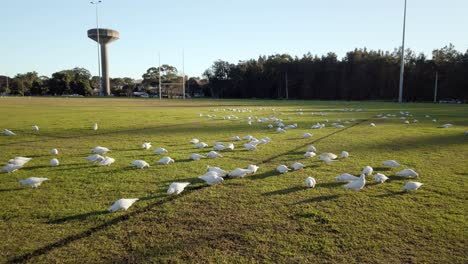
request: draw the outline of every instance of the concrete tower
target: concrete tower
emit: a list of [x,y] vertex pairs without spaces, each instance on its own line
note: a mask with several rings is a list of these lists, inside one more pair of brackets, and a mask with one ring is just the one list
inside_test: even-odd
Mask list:
[[[101,66],[102,70],[101,89],[100,94],[103,94],[107,96],[110,95],[110,83],[109,79],[108,60],[107,44],[108,44],[115,40],[119,39],[119,32],[111,29],[107,29],[101,28],[97,29],[95,28],[93,29],[89,29],[87,32],[88,37],[99,43],[101,47]],[[98,35],[99,32],[99,37]]]

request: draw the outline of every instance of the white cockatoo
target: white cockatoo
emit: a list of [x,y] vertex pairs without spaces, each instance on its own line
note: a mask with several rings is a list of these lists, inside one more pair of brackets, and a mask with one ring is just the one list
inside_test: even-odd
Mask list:
[[15,133],[7,129],[4,129],[3,132],[4,135],[8,136],[12,136],[17,135]]
[[383,183],[389,179],[386,175],[379,173],[377,173],[374,178],[374,181],[377,183]]
[[96,147],[91,150],[93,152],[91,153],[101,154],[105,154],[110,151],[109,149],[105,147],[98,146]]
[[310,147],[309,145],[308,152],[312,152],[316,153],[317,151],[315,147],[311,145]]
[[115,162],[115,159],[110,157],[104,157],[104,159],[99,162],[98,165],[99,166],[109,166]]
[[175,161],[171,158],[167,156],[166,156],[162,158],[158,161],[158,164],[161,164],[166,165],[170,163],[174,163]]
[[250,151],[252,151],[256,149],[256,145],[251,143],[248,143],[243,145],[244,147],[245,148]]
[[344,173],[334,178],[337,179],[335,180],[342,182],[351,182],[359,179],[360,178],[353,175],[346,173]]
[[215,151],[211,151],[207,153],[207,157],[210,158],[218,158],[223,157],[223,156]]
[[153,151],[154,153],[159,155],[168,153],[168,150],[164,148],[158,148]]
[[200,142],[196,144],[195,147],[198,148],[204,148],[208,147],[208,144],[207,144],[203,142]]
[[365,176],[369,176],[372,175],[373,171],[373,168],[369,166],[367,166],[362,170],[362,174],[367,175]]
[[229,150],[233,151],[234,149],[234,144],[232,143],[228,143],[225,149],[225,150]]
[[255,165],[249,165],[247,168],[249,171],[250,169],[252,174],[256,173],[259,168],[259,166]]
[[349,183],[344,186],[345,189],[352,189],[356,191],[360,191],[364,187],[366,183],[365,176],[364,174],[361,174],[358,180],[353,181]]
[[98,154],[95,154],[91,155],[85,158],[87,160],[91,162],[95,162],[97,161],[99,162],[103,160],[104,158],[104,157]]
[[23,167],[22,165],[8,164],[4,166],[3,165],[2,170],[8,173],[11,173],[17,170],[22,168]]
[[214,171],[208,171],[207,173],[199,177],[199,178],[203,180],[209,185],[213,185],[217,183],[222,182],[224,179],[220,176]]
[[172,183],[171,183],[166,193],[170,195],[173,194],[177,195],[184,191],[185,187],[186,187],[191,183],[185,182],[174,182]]
[[235,170],[231,171],[228,175],[228,176],[233,177],[238,177],[242,178],[246,176],[247,175],[252,173],[252,170],[248,169],[236,168]]
[[387,160],[383,162],[382,165],[384,166],[394,168],[392,167],[397,167],[402,166],[399,163],[394,160]]
[[309,158],[315,157],[316,155],[316,153],[312,152],[306,152],[304,155],[304,157]]
[[228,172],[218,167],[215,167],[207,166],[207,170],[208,172],[211,171],[215,172],[221,177],[225,177],[228,173]]
[[48,180],[48,178],[31,177],[23,180],[21,180],[19,182],[20,184],[27,185],[31,187],[35,188],[41,185],[42,183],[43,182]]
[[227,148],[223,145],[221,144],[217,144],[213,146],[213,149],[217,151],[222,151],[226,149]]
[[402,170],[396,173],[396,176],[400,176],[405,178],[409,178],[412,177],[416,178],[420,175],[417,172],[411,169],[406,169]]
[[197,153],[193,153],[188,157],[191,159],[195,161],[197,161],[203,158],[206,158],[206,156],[201,155]]
[[7,162],[10,164],[23,166],[31,160],[33,158],[23,157],[16,157],[13,159],[11,159]]
[[53,166],[58,166],[59,164],[59,160],[55,158],[50,160],[50,165]]
[[147,150],[151,148],[152,146],[151,142],[144,142],[141,146],[142,149],[146,149]]
[[311,178],[310,176],[306,178],[305,182],[307,187],[310,188],[314,188],[316,184],[316,180],[312,177]]
[[296,163],[292,164],[292,166],[291,166],[293,170],[299,170],[304,168],[306,166],[303,164],[298,162],[294,162]]
[[150,166],[146,161],[142,160],[135,160],[131,162],[131,166],[132,165],[136,167],[141,169],[145,168],[149,168]]
[[410,181],[411,182],[406,183],[403,189],[404,191],[408,191],[413,190],[415,191],[423,185],[423,183]]
[[140,199],[136,198],[132,198],[130,199],[120,199],[115,202],[108,210],[111,212],[115,212],[119,210],[125,210],[125,211],[130,207],[137,201]]
[[448,123],[446,124],[441,125],[437,128],[449,128],[453,126],[453,124]]
[[290,169],[285,165],[280,165],[275,169],[281,174],[285,173],[287,172],[291,170],[292,169]]

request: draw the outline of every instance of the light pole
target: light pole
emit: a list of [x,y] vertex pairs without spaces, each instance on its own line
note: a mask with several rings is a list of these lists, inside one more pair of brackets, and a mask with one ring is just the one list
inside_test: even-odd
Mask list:
[[406,15],[406,10],[407,0],[405,0],[404,5],[404,11],[403,30],[402,44],[401,51],[401,59],[400,74],[399,91],[399,95],[398,102],[401,103],[402,103],[403,99],[403,90],[404,70],[404,57],[405,39],[405,35]]
[[96,15],[96,19],[97,37],[97,49],[98,57],[97,55],[98,63],[98,72],[99,76],[98,85],[99,94],[100,96],[104,95],[102,93],[101,75],[100,58],[100,50],[99,33],[99,29],[98,10],[98,4],[102,2],[103,1],[100,0],[96,1],[91,1],[90,3],[94,5],[95,5]]

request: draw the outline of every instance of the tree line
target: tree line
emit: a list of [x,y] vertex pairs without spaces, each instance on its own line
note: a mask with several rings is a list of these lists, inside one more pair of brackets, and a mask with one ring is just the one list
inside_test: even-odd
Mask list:
[[[39,76],[37,72],[29,72],[22,74],[18,74],[12,78],[5,76],[0,76],[0,94],[27,96],[45,95],[50,96],[72,95],[93,96],[98,95],[99,89],[99,76],[92,76],[88,69],[76,67],[72,69],[60,71],[52,74],[51,77],[45,76]],[[170,65],[162,65],[160,71],[159,67],[150,67],[142,76],[142,80],[137,80],[128,77],[118,78],[110,78],[111,93],[115,96],[133,96],[135,92],[145,92],[151,95],[157,95],[159,92],[159,81],[161,81],[162,94],[166,97],[172,97],[179,96],[182,91],[182,85],[183,79],[176,68]],[[204,81],[196,77],[185,78],[185,83],[187,93],[193,96],[197,92],[201,92]]]
[[[368,50],[364,48],[347,52],[345,57],[339,60],[336,54],[331,52],[320,57],[309,53],[300,57],[293,57],[287,54],[277,54],[239,62],[235,64],[220,60],[216,62],[203,74],[209,81],[205,90],[207,95],[220,98],[283,98],[306,99],[341,100],[393,100],[398,98],[399,77],[401,50],[396,49],[391,52]],[[414,51],[407,49],[405,53],[404,89],[403,98],[408,101],[429,101],[433,99],[436,73],[438,73],[438,98],[468,99],[468,49],[464,54],[458,51],[451,44],[440,49],[433,50],[431,59],[427,59],[425,55],[421,53],[417,55]]]
[[[334,52],[319,56],[308,53],[300,57],[293,57],[287,54],[277,54],[239,62],[235,64],[221,60],[215,61],[211,67],[204,72],[203,79],[197,77],[183,78],[176,67],[164,64],[159,67],[150,67],[138,81],[128,77],[110,79],[111,93],[115,96],[132,96],[135,91],[142,91],[152,95],[159,95],[159,85],[165,98],[181,95],[182,91],[181,87],[184,79],[187,93],[192,96],[201,94],[217,98],[276,98],[338,100],[395,100],[398,96],[398,92],[401,50],[387,51],[362,49],[350,50],[341,60]],[[452,44],[433,50],[431,60],[421,53],[417,54],[409,49],[405,51],[405,72],[403,98],[408,101],[429,101],[433,99],[436,73],[438,77],[438,98],[468,99],[468,49],[464,53],[457,51]],[[97,95],[100,77],[94,76],[86,69],[79,67],[54,73],[50,77],[39,76],[37,72],[18,74],[12,78],[0,76],[0,94],[25,95],[64,95],[77,94],[85,96]]]

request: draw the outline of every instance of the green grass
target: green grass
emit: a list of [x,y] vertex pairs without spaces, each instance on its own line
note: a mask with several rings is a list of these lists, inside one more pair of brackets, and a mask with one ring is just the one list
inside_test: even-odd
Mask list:
[[[468,105],[402,104],[367,102],[264,101],[258,100],[162,100],[55,98],[0,98],[1,129],[8,128],[19,135],[12,137],[0,136],[0,161],[5,162],[16,156],[34,157],[24,168],[11,174],[0,173],[0,198],[2,202],[0,213],[0,262],[59,263],[65,262],[86,263],[202,262],[345,263],[466,263],[468,151]],[[195,136],[211,145],[216,141],[230,142],[232,135],[261,137],[269,136],[273,141],[252,152],[243,150],[242,143],[235,143],[236,151],[223,153],[224,159],[188,161],[190,153],[206,153],[212,149],[196,150],[187,142]],[[357,175],[366,164],[390,177],[390,181],[380,185],[373,184],[373,177],[367,177],[368,183],[361,192],[345,191],[333,178],[345,172]],[[261,169],[255,174],[242,179],[228,179],[216,186],[208,186],[196,177],[205,173],[207,164],[230,170],[256,163]],[[259,122],[249,127],[245,121],[220,120],[221,116],[232,114],[245,118],[249,116],[268,117],[273,107],[286,124],[298,123],[299,128],[278,135]],[[319,153],[348,151],[351,157],[326,166],[317,159],[304,159],[302,155],[311,144],[317,147]],[[83,160],[96,145],[109,147],[116,161],[111,167],[98,167]],[[393,175],[403,168],[412,168],[421,174],[418,180],[425,184],[416,193],[401,193],[402,187],[408,181]],[[140,145],[147,140],[153,143],[153,148],[165,147],[177,163],[165,166],[155,164],[160,157],[149,150],[141,150]],[[385,120],[374,117],[380,113],[397,113],[402,110],[411,112],[420,123],[405,125],[397,118]],[[117,198],[141,198],[126,212],[108,213],[107,209]],[[328,119],[330,124],[337,119],[357,121],[340,130],[328,126],[320,130],[310,130],[311,125]],[[178,197],[164,194],[172,181],[188,181],[192,184]],[[274,170],[280,164],[292,165],[296,160],[308,166],[304,170],[278,175]],[[36,190],[19,185],[18,181],[33,176],[50,178]],[[51,148],[58,148],[61,165],[53,168],[47,165],[52,157],[49,153]],[[143,158],[152,166],[143,170],[131,168],[130,161]],[[392,158],[403,164],[401,168],[383,169],[380,162]],[[318,181],[316,189],[305,189],[304,179],[310,175]],[[230,108],[250,108],[253,113],[237,113],[221,110]],[[362,112],[328,111],[346,108],[363,108]],[[436,125],[451,122],[454,128],[438,129]],[[305,131],[315,134],[310,140],[300,138]],[[217,114],[216,118],[197,117],[199,113]],[[95,121],[101,126],[96,133],[90,129]],[[425,118],[426,114],[438,119],[437,124]],[[40,132],[30,131],[33,124],[40,126]],[[310,115],[323,110],[328,116]],[[378,127],[370,128],[369,122],[375,122]],[[301,108],[305,115],[296,114]]]

